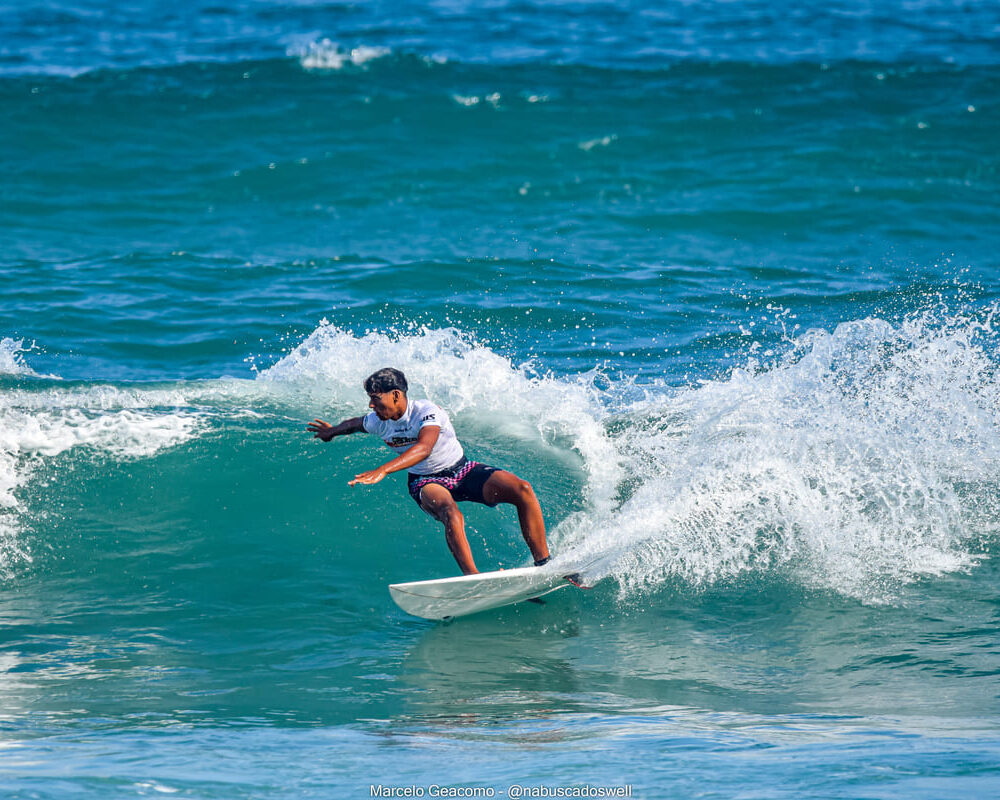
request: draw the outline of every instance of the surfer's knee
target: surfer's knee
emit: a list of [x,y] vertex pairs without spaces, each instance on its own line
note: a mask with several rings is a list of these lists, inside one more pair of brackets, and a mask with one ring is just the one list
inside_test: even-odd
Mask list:
[[433,501],[422,500],[421,507],[425,512],[435,519],[442,521],[444,520],[445,507],[443,504]]
[[441,492],[428,491],[426,486],[420,493],[421,507],[425,512],[443,523],[447,523],[454,520],[456,513],[461,520],[461,514],[454,500],[447,491]]
[[490,504],[499,503],[505,503],[512,504],[520,508],[538,502],[531,484],[527,481],[509,472],[503,471],[497,471],[487,482],[484,488],[484,495]]
[[516,505],[526,505],[538,502],[532,486],[528,481],[516,477],[512,490]]

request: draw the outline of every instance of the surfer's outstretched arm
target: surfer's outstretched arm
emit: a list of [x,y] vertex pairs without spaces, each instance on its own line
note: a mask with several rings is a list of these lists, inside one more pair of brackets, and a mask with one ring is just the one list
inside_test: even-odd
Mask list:
[[325,442],[329,442],[334,436],[347,435],[364,431],[362,422],[364,417],[357,417],[345,420],[335,426],[320,419],[315,419],[312,423],[308,424],[306,430],[310,432],[314,433],[314,438],[318,438]]
[[440,433],[440,426],[428,426],[421,429],[416,443],[403,453],[380,467],[357,475],[354,479],[348,482],[350,486],[361,484],[371,485],[380,481],[388,474],[405,469],[425,459],[431,453]]

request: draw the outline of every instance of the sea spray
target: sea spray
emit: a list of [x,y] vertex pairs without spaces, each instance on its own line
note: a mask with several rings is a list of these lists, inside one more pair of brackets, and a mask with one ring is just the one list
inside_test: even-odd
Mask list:
[[33,346],[25,347],[24,339],[14,339],[10,337],[3,337],[0,341],[0,374],[15,375],[32,375],[36,374],[27,365],[24,359],[24,354],[32,350]]
[[386,57],[392,53],[388,47],[359,45],[349,48],[344,48],[329,39],[325,38],[321,40],[304,40],[289,49],[288,54],[299,58],[301,64],[304,68],[312,70],[339,70],[348,65],[361,67],[374,60]]
[[591,519],[576,519],[572,538],[589,558],[597,557],[627,595],[634,595],[673,579],[697,587],[750,575],[782,574],[806,586],[839,592],[868,602],[891,600],[902,585],[924,575],[956,570],[975,563],[977,542],[993,531],[1000,506],[1000,385],[997,374],[995,308],[978,315],[914,314],[896,325],[868,318],[804,334],[767,370],[753,362],[722,379],[679,390],[656,392],[624,413],[615,442],[622,461],[632,467],[624,502]]

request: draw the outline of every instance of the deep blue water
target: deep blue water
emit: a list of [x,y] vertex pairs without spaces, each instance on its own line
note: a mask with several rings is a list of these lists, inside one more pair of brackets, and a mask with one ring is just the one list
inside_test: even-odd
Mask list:
[[[371,797],[371,786],[458,787],[509,797],[508,787],[626,786],[636,798],[983,798],[1000,792],[1000,645],[997,638],[1000,487],[1000,155],[1000,8],[989,2],[316,2],[139,2],[0,3],[0,726],[0,795],[13,798],[179,796],[200,798]],[[530,479],[544,507],[551,547],[597,586],[441,625],[411,618],[392,605],[386,584],[456,573],[439,527],[408,499],[402,477],[351,490],[346,481],[389,457],[363,435],[321,444],[304,433],[306,421],[364,412],[363,377],[391,363],[450,414],[468,453]],[[511,509],[465,508],[479,568],[522,566],[528,559]]]

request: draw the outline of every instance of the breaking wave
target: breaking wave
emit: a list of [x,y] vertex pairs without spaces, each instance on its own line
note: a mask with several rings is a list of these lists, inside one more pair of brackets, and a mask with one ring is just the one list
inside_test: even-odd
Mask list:
[[355,404],[365,375],[391,363],[409,374],[415,394],[433,398],[469,425],[486,423],[537,444],[575,450],[585,477],[583,494],[572,503],[577,509],[552,530],[552,540],[567,562],[586,563],[589,578],[614,576],[625,595],[635,595],[672,581],[698,587],[741,578],[779,574],[813,588],[830,590],[868,602],[891,600],[903,585],[918,578],[971,567],[996,531],[1000,502],[1000,386],[998,382],[996,308],[974,315],[917,314],[896,324],[873,318],[842,323],[832,331],[814,330],[786,340],[784,351],[766,366],[753,357],[722,378],[687,387],[640,386],[627,379],[614,380],[596,371],[573,377],[535,374],[530,365],[516,365],[454,329],[359,336],[325,323],[259,380],[315,387],[314,401]]

